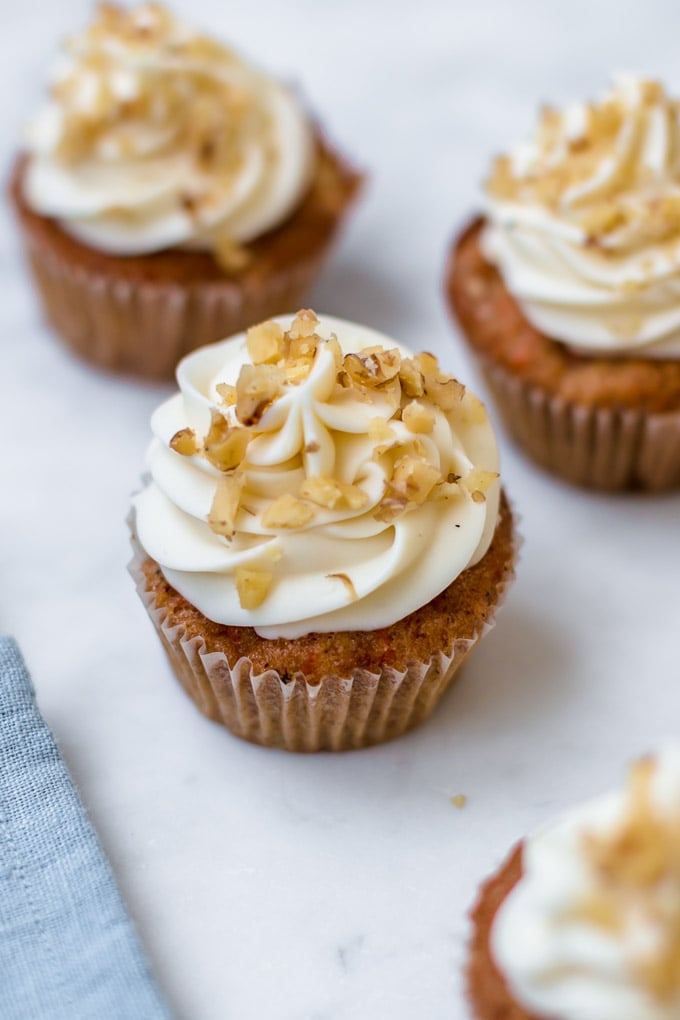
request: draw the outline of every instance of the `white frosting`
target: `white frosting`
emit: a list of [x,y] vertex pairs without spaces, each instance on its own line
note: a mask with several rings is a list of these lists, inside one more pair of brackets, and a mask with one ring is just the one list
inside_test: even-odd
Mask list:
[[551,338],[565,342],[584,355],[680,358],[680,117],[677,103],[669,99],[658,84],[629,75],[617,77],[614,88],[597,104],[572,106],[560,113],[547,111],[533,140],[499,163],[487,187],[487,227],[483,239],[485,255],[498,266],[508,287],[532,325]]
[[27,129],[27,146],[30,156],[23,186],[27,202],[38,213],[58,219],[65,230],[88,245],[115,255],[144,254],[175,246],[216,247],[248,242],[280,224],[290,215],[308,188],[314,164],[314,143],[310,124],[292,92],[244,62],[232,51],[190,30],[154,3],[131,10],[101,8],[93,25],[70,41],[54,76],[51,99]]
[[[531,1012],[557,1020],[676,1020],[680,1014],[680,986],[661,996],[643,979],[641,967],[668,949],[670,939],[677,938],[680,921],[680,878],[677,861],[655,882],[636,888],[602,873],[593,862],[588,840],[615,838],[628,817],[633,798],[630,786],[579,806],[526,840],[523,850],[524,875],[499,908],[492,930],[492,953],[516,1001]],[[649,787],[653,809],[659,820],[678,835],[680,824],[680,745],[667,745],[658,756]],[[613,930],[596,923],[587,914],[579,913],[578,906],[597,900],[602,903],[602,896],[613,897],[620,915],[618,925]]]
[[[171,436],[188,426],[201,438],[206,435],[215,406],[236,423],[235,411],[221,404],[216,388],[219,383],[235,384],[249,356],[243,334],[189,354],[177,370],[180,392],[161,405],[152,417],[153,440],[147,457],[152,480],[135,500],[137,533],[146,552],[159,563],[168,582],[207,617],[219,623],[254,626],[261,637],[297,637],[313,631],[368,630],[389,626],[431,600],[487,551],[496,526],[500,489],[497,478],[490,484],[485,501],[475,502],[463,483],[474,468],[497,472],[498,456],[493,431],[480,402],[468,392],[454,410],[445,412],[433,406],[435,421],[432,433],[421,435],[423,455],[446,478],[451,472],[462,478],[449,497],[412,506],[391,521],[375,519],[395,458],[388,453],[374,457],[376,442],[367,435],[375,418],[391,419],[400,404],[390,388],[371,391],[369,400],[336,384],[337,367],[328,345],[320,345],[308,378],[297,385],[288,385],[255,426],[244,464],[246,482],[233,539],[213,533],[207,521],[220,473],[202,455],[182,456],[168,446]],[[369,499],[360,510],[315,508],[314,518],[304,528],[265,528],[261,515],[274,498],[285,492],[297,495],[304,478],[312,476],[330,476],[361,487]],[[321,317],[317,332],[325,340],[335,333],[345,354],[376,344],[410,353],[374,330],[330,317]],[[233,572],[240,566],[273,573],[273,586],[263,604],[251,611],[241,608]],[[415,438],[402,421],[391,420],[395,438],[408,443]],[[291,316],[274,320],[289,329]],[[338,576],[348,577],[354,590]]]

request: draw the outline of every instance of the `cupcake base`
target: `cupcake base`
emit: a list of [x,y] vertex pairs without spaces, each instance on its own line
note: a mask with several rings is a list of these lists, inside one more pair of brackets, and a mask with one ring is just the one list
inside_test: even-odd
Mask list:
[[498,910],[507,896],[522,876],[522,844],[514,849],[496,874],[485,883],[471,914],[473,928],[467,977],[468,993],[474,1017],[478,1020],[547,1020],[528,1012],[513,999],[506,982],[496,965],[491,950],[491,929]]
[[144,378],[171,379],[178,361],[189,351],[238,332],[259,321],[303,305],[305,295],[318,274],[333,239],[361,185],[362,176],[322,139],[318,138],[318,169],[306,198],[287,222],[247,246],[248,262],[244,268],[229,274],[221,268],[210,253],[172,249],[144,256],[117,257],[89,248],[68,235],[55,220],[32,213],[24,200],[21,187],[26,158],[17,159],[10,184],[10,195],[21,230],[25,249],[49,324],[73,352],[102,368]]
[[397,624],[379,631],[308,635],[295,641],[261,639],[252,628],[227,627],[210,622],[166,582],[158,565],[140,547],[131,521],[134,556],[129,568],[178,679],[203,714],[227,727],[236,736],[264,746],[304,752],[361,748],[391,740],[427,719],[472,650],[493,624],[494,615],[514,574],[515,540],[511,511],[504,499],[494,539],[484,558],[454,581],[441,595]]
[[610,491],[636,490],[661,491],[680,487],[680,362],[651,359],[583,357],[570,351],[568,347],[539,333],[531,326],[507,290],[497,270],[484,259],[480,244],[481,221],[476,221],[455,244],[448,266],[445,281],[448,299],[478,359],[508,431],[529,456],[541,466],[575,485]]

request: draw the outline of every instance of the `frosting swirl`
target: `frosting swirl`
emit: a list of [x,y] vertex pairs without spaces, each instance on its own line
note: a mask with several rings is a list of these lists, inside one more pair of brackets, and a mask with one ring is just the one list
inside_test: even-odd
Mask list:
[[158,4],[150,3],[130,11],[103,3],[92,25],[68,41],[53,81],[50,100],[29,126],[27,136],[29,160],[23,186],[27,202],[38,213],[57,218],[65,230],[88,245],[116,255],[138,255],[184,244],[209,248],[229,266],[238,258],[238,248],[281,223],[295,208],[309,184],[314,162],[314,146],[311,128],[292,92],[244,62],[235,52],[181,24]]
[[524,874],[499,909],[492,930],[492,951],[515,999],[529,1011],[562,1020],[673,1020],[680,1014],[680,745],[668,745],[653,759],[643,759],[633,767],[627,787],[576,808],[526,841],[523,852]]
[[292,322],[285,316],[187,356],[177,370],[180,392],[161,405],[152,417],[153,440],[147,457],[152,480],[135,499],[137,533],[144,550],[159,563],[168,582],[207,617],[218,623],[255,627],[260,636],[294,638],[313,631],[370,630],[390,625],[430,601],[486,552],[496,526],[499,495],[496,442],[483,405],[456,380],[442,374],[433,355],[410,356],[407,350],[368,328],[302,311]]
[[487,227],[484,237],[484,252],[498,266],[509,289],[535,328],[585,354],[680,358],[680,106],[655,82],[628,75],[617,78],[614,86],[598,103],[544,110],[534,139],[497,160],[487,186]]

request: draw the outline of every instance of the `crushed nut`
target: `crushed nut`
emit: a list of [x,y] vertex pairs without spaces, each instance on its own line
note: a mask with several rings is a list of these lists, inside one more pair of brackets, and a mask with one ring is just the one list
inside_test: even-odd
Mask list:
[[407,428],[412,432],[419,433],[428,433],[432,432],[435,422],[435,417],[433,412],[423,404],[413,400],[402,409],[402,419]]
[[352,510],[362,509],[368,502],[369,497],[360,486],[344,483],[332,478],[321,476],[312,476],[305,479],[301,487],[300,495],[318,505],[330,509],[346,508]]
[[240,566],[235,568],[234,574],[237,591],[241,607],[246,610],[252,610],[258,608],[265,600],[271,588],[273,578],[272,574],[264,571],[254,570]]
[[236,392],[236,388],[232,385],[225,383],[220,383],[216,385],[216,391],[225,405],[230,406],[235,405],[237,397]]
[[398,349],[384,349],[376,347],[366,349],[358,354],[352,353],[345,355],[343,365],[345,372],[356,385],[375,388],[399,376],[400,356]]
[[441,480],[441,475],[437,468],[421,458],[410,455],[405,455],[396,462],[394,471],[390,484],[391,488],[397,492],[404,494],[410,503],[420,504],[424,503],[435,484]]
[[284,335],[282,327],[274,321],[266,321],[247,330],[246,337],[247,349],[253,365],[277,362],[282,355]]
[[244,459],[251,434],[244,428],[231,426],[220,412],[214,410],[211,414],[211,425],[204,441],[204,453],[208,461],[215,467],[222,471],[230,471],[239,466]]
[[399,372],[399,377],[401,382],[403,393],[407,396],[412,398],[424,395],[424,378],[418,364],[415,359],[407,358],[401,361]]
[[460,810],[466,806],[467,802],[467,796],[463,794],[456,794],[451,797],[450,800],[453,805]]
[[315,514],[313,507],[288,493],[284,493],[273,501],[262,514],[262,525],[269,529],[296,528],[303,527],[311,521]]
[[314,311],[310,309],[301,309],[297,314],[288,332],[289,338],[292,340],[302,337],[308,337],[315,333],[319,321]]
[[253,425],[258,423],[267,409],[281,393],[285,377],[284,371],[280,368],[270,364],[254,366],[245,364],[241,368],[236,386],[237,399],[236,404],[236,413],[240,422],[245,425]]
[[192,456],[198,452],[198,447],[194,430],[187,428],[183,428],[174,434],[171,439],[169,444],[171,449],[184,456]]
[[235,531],[235,524],[245,480],[241,473],[235,472],[220,477],[216,488],[208,518],[209,527],[214,533],[231,539]]
[[483,503],[486,499],[486,494],[493,483],[499,478],[499,473],[476,468],[472,470],[462,479],[461,484],[470,494],[472,501],[476,503]]

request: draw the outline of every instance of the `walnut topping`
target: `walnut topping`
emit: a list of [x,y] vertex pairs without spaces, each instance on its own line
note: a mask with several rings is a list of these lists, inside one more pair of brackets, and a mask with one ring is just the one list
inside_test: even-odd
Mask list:
[[285,365],[285,373],[287,381],[293,385],[297,385],[306,380],[309,376],[313,363],[311,359],[303,358],[287,361]]
[[254,366],[245,364],[241,368],[236,386],[236,413],[239,421],[246,425],[254,425],[258,423],[266,410],[281,393],[285,379],[285,373],[281,368],[268,364]]
[[308,337],[315,333],[316,328],[320,323],[314,311],[310,309],[301,309],[297,314],[293,322],[289,331],[289,337],[292,340],[302,337]]
[[415,359],[408,358],[402,359],[399,370],[399,376],[403,393],[408,397],[414,398],[423,396],[424,392],[424,377]]
[[252,610],[258,608],[265,600],[271,588],[273,577],[271,573],[259,570],[253,570],[240,566],[235,568],[234,574],[237,591],[241,607],[246,610]]
[[267,321],[248,329],[246,336],[247,349],[253,365],[277,362],[282,355],[284,333],[282,327],[274,321]]
[[493,482],[499,478],[499,473],[480,469],[473,469],[461,480],[461,484],[470,494],[471,500],[475,503],[484,503],[486,499],[486,494]]
[[244,459],[251,434],[244,428],[231,426],[219,411],[212,411],[210,428],[204,440],[204,453],[208,461],[215,467],[222,471],[230,471],[239,466]]
[[313,507],[287,492],[273,501],[262,514],[262,523],[265,528],[271,529],[296,528],[303,527],[311,521],[315,514]]
[[344,483],[328,477],[320,476],[314,476],[306,478],[301,487],[300,496],[322,507],[333,510],[346,508],[352,510],[362,509],[368,502],[368,496],[361,487]]
[[358,354],[352,353],[345,355],[343,362],[344,371],[356,385],[372,388],[378,387],[397,377],[399,373],[400,357],[398,350],[375,347],[365,349]]
[[235,531],[235,524],[245,480],[243,475],[237,471],[229,474],[222,475],[219,479],[208,518],[208,525],[214,533],[231,539]]
[[428,498],[434,487],[442,479],[439,470],[419,456],[410,453],[402,456],[396,461],[392,477],[389,482],[385,493],[374,516],[379,520],[390,522],[410,507],[423,504]]
[[198,452],[198,447],[195,432],[189,428],[183,428],[174,434],[171,439],[169,444],[171,449],[184,456],[192,456]]
[[402,420],[409,430],[416,433],[430,433],[434,429],[435,417],[433,412],[423,404],[413,400],[403,408],[402,415]]
[[237,396],[235,387],[226,383],[220,383],[216,385],[216,391],[225,405],[230,406],[236,404]]

